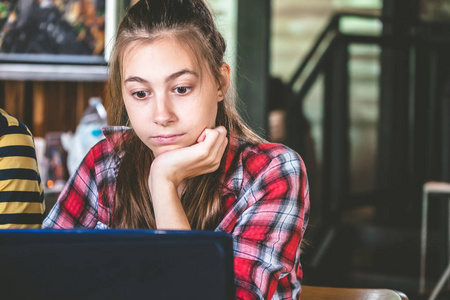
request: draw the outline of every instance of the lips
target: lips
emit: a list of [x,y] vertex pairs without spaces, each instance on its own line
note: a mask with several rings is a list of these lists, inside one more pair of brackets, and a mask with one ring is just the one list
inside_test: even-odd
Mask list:
[[174,143],[180,139],[185,135],[183,134],[176,134],[174,135],[160,135],[151,137],[151,139],[155,141],[156,143],[164,145],[166,144],[170,144]]

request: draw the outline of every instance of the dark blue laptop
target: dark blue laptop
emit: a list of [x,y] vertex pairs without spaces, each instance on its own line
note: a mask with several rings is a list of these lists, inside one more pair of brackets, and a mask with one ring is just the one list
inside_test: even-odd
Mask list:
[[0,230],[0,299],[7,299],[159,299],[206,299],[211,300],[234,299],[234,281],[232,239],[228,234],[202,231],[107,230]]

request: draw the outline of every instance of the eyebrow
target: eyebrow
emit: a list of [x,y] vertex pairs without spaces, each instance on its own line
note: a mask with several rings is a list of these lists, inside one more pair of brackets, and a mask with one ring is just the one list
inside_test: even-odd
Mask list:
[[[173,80],[183,75],[187,74],[192,75],[196,77],[199,77],[199,74],[196,72],[188,69],[184,69],[170,75],[165,78],[165,82],[168,82]],[[124,80],[124,83],[131,82],[137,82],[145,84],[149,84],[149,82],[143,78],[138,76],[131,76]]]
[[196,77],[199,77],[199,74],[197,72],[187,69],[183,69],[183,70],[176,72],[166,77],[165,81],[168,82],[181,76],[187,74],[192,75]]

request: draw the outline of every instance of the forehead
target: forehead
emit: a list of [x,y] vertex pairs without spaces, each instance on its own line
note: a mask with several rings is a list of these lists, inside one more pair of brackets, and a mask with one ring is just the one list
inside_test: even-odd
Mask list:
[[198,61],[197,57],[189,46],[171,37],[162,37],[150,41],[147,39],[138,40],[134,41],[125,47],[122,56],[122,66],[121,70],[123,75],[125,76],[130,72],[142,72],[145,70],[148,72],[153,71],[160,74],[173,71],[178,71],[181,69],[189,69],[197,72],[200,74],[202,69]]

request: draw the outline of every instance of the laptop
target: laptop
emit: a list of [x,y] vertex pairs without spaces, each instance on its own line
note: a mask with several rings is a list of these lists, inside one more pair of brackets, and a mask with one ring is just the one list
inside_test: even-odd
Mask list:
[[200,231],[113,230],[34,230],[0,230],[0,298],[5,299],[141,299],[212,299],[216,300],[235,299],[234,283],[232,237],[224,233]]

